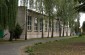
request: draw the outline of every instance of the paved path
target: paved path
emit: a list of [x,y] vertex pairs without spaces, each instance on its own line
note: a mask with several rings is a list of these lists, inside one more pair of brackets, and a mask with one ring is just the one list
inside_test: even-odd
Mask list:
[[23,42],[17,43],[13,43],[9,44],[11,43],[7,44],[8,43],[4,44],[0,44],[0,55],[19,55],[19,51],[20,47],[27,45],[33,45],[34,43],[43,42],[44,43],[45,42],[57,40],[66,39],[71,38],[73,37],[64,37],[60,38],[50,38],[46,39],[48,38],[44,39],[37,39],[30,41]]

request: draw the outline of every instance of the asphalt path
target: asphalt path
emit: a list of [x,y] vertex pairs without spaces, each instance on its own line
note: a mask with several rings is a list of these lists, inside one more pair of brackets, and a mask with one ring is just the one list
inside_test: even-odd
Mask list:
[[32,45],[36,43],[41,42],[43,43],[51,41],[58,40],[67,39],[72,38],[74,37],[58,37],[56,38],[50,38],[46,39],[48,38],[44,39],[36,39],[28,41],[15,43],[8,43],[0,44],[0,55],[20,55],[20,52],[19,51],[22,46],[27,46]]

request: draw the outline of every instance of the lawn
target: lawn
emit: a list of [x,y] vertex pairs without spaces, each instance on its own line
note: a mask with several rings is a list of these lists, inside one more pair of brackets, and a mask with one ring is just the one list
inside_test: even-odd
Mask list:
[[83,36],[84,37],[79,37],[68,39],[60,40],[58,41],[56,40],[52,42],[50,41],[51,42],[41,43],[37,43],[33,46],[29,46],[25,49],[28,49],[25,51],[31,54],[29,55],[85,55],[85,37]]

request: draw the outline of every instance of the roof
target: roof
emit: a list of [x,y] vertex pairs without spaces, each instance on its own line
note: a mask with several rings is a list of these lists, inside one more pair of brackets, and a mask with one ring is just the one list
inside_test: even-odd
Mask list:
[[41,15],[47,16],[47,15],[39,13],[39,12],[29,9],[27,10],[30,12],[31,12]]

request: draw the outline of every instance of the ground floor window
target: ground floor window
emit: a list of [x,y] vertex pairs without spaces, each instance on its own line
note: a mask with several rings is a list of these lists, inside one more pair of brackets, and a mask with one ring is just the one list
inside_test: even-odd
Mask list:
[[38,18],[34,18],[34,31],[38,31]]

